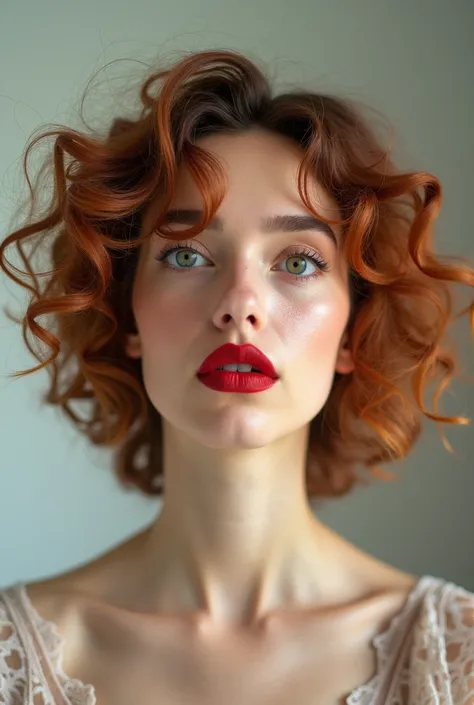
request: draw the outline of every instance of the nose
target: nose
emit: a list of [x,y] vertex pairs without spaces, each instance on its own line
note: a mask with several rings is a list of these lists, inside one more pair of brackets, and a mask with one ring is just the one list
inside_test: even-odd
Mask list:
[[265,304],[265,295],[255,269],[247,265],[241,268],[233,275],[231,283],[226,288],[218,303],[213,316],[213,322],[216,327],[222,330],[227,330],[235,328],[244,335],[261,330],[267,324],[267,308]]

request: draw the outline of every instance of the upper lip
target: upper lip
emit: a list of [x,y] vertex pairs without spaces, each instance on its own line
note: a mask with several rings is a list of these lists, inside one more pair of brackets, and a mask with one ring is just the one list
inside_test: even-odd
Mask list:
[[266,355],[252,344],[238,345],[230,343],[226,343],[212,352],[203,362],[198,371],[199,375],[211,372],[222,366],[229,364],[250,364],[264,374],[273,378],[279,378],[273,365]]

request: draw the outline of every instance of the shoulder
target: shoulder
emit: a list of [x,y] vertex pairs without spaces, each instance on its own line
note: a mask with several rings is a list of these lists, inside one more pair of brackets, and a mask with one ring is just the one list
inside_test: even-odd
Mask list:
[[474,593],[459,585],[441,578],[426,576],[425,583],[427,587],[421,617],[422,625],[429,631],[434,631],[441,639],[461,639],[468,642],[474,638]]
[[43,590],[40,584],[19,582],[0,589],[0,645],[5,650],[6,644],[17,646],[20,650],[25,651],[29,649],[33,642],[28,636],[32,633],[39,635],[43,640],[53,641],[47,637],[50,630],[57,631],[68,614],[68,601],[65,595]]
[[456,584],[443,579],[428,576],[424,579],[426,587],[415,631],[412,655],[412,666],[417,676],[417,687],[421,691],[416,695],[421,698],[430,692],[429,688],[447,698],[446,702],[470,702],[469,696],[474,699],[474,593]]
[[[30,631],[22,615],[22,584],[15,584],[7,587],[0,589],[0,702],[26,702],[27,694],[25,690],[27,684],[38,697],[46,696],[45,685],[35,659],[29,639]],[[44,702],[48,702],[47,698]]]
[[54,578],[30,583],[18,582],[0,590],[0,657],[9,651],[16,651],[28,659],[32,650],[36,651],[44,647],[55,664],[63,641],[70,638],[78,613],[80,601],[62,578]]
[[0,589],[0,703],[40,702],[49,705],[55,701],[52,692],[59,682],[69,702],[83,705],[95,703],[93,687],[67,675],[69,669],[74,660],[77,638],[78,611],[75,599],[64,589],[60,590],[61,580],[32,583],[17,583],[6,588]]
[[[441,580],[438,591],[433,596],[432,603],[427,605],[427,613],[436,627],[437,635],[446,642],[447,657],[450,662],[455,662],[458,657],[470,655],[471,660],[474,656],[474,593],[456,584]],[[474,675],[474,660],[471,664],[471,670]]]

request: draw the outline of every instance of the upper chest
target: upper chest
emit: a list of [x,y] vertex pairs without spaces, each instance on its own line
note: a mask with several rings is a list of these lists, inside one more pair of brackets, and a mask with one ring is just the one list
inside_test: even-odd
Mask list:
[[118,619],[107,612],[89,611],[76,632],[75,639],[65,640],[62,669],[70,676],[95,686],[97,705],[128,705],[137,702],[143,705],[231,705],[287,705],[292,702],[301,705],[341,705],[352,691],[368,682],[376,672],[376,659],[372,644],[373,637],[383,626],[384,612],[374,607],[371,617],[365,612],[325,614],[319,617],[278,628],[270,636],[252,633],[231,633],[214,639],[198,640],[187,628],[170,621],[150,627],[127,620]]

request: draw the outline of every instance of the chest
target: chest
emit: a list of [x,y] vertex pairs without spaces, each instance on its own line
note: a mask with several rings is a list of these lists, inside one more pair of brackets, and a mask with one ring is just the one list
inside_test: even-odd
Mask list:
[[71,676],[94,685],[98,705],[189,705],[287,705],[344,705],[348,695],[373,677],[376,669],[375,656],[369,640],[355,640],[350,634],[346,639],[332,636],[323,628],[319,636],[301,631],[269,644],[242,637],[228,637],[211,644],[196,646],[192,639],[186,639],[170,630],[157,640],[150,640],[123,633],[112,633],[108,627],[105,631],[96,626],[94,632],[90,634],[85,648],[63,669]]

